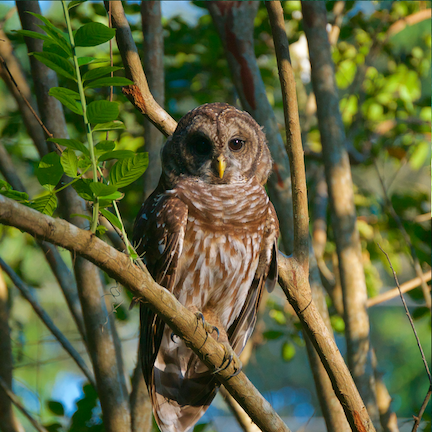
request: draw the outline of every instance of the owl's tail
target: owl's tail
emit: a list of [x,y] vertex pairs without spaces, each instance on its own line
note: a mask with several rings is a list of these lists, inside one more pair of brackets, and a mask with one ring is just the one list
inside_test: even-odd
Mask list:
[[169,337],[171,330],[166,327],[160,349],[155,362],[153,372],[153,384],[150,388],[150,394],[152,401],[154,415],[161,432],[186,432],[199,420],[208,408],[215,396],[219,387],[218,383],[215,377],[190,349],[179,338],[172,342]]

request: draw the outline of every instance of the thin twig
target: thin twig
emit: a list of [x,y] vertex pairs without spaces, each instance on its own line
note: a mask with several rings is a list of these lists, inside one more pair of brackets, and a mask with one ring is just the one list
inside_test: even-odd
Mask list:
[[428,391],[423,402],[419,412],[418,416],[414,416],[415,420],[415,422],[412,429],[412,432],[416,432],[420,424],[421,420],[421,419],[430,399],[432,391],[432,386],[430,386]]
[[[398,287],[396,287],[375,297],[368,299],[367,306],[370,307],[375,305],[389,300],[399,295],[399,291]],[[404,283],[400,287],[400,291],[403,293],[407,292],[413,289],[418,287],[422,279],[418,277]],[[430,271],[423,274],[423,280],[427,282],[427,281],[431,280],[432,272]]]
[[384,181],[379,171],[376,161],[374,159],[374,165],[382,188],[384,197],[385,203],[397,225],[406,243],[410,249],[411,253],[411,257],[413,262],[414,269],[417,275],[420,279],[424,298],[425,298],[426,306],[431,310],[431,298],[429,293],[429,289],[424,279],[419,259],[412,243],[410,237],[402,223],[401,219],[396,212],[390,199],[388,195],[386,185],[385,187]]
[[7,274],[26,300],[30,303],[36,313],[49,330],[55,337],[66,351],[72,358],[95,389],[96,385],[93,375],[82,358],[71,344],[54,323],[47,313],[33,296],[30,290],[12,269],[12,268],[5,263],[1,257],[0,259],[0,268]]
[[378,246],[383,253],[386,257],[393,274],[396,284],[399,290],[400,295],[405,311],[410,323],[414,333],[421,355],[428,377],[431,384],[432,384],[432,380],[428,365],[423,351],[422,346],[416,331],[411,315],[409,311],[399,284],[397,276],[392,264],[388,255],[382,248],[378,242],[377,244]]
[[[10,71],[5,60],[0,55],[0,62],[8,74],[12,82],[15,86],[20,95],[34,116],[45,132],[48,137],[52,138],[54,136],[50,132],[45,126],[44,124],[35,111],[27,99],[22,93],[18,85]],[[56,144],[58,148],[62,151],[60,147]]]
[[9,388],[3,379],[0,376],[0,386],[2,389],[10,399],[15,406],[19,409],[30,422],[34,427],[37,431],[42,432],[48,432],[48,431],[44,426],[40,425],[26,409],[16,396]]

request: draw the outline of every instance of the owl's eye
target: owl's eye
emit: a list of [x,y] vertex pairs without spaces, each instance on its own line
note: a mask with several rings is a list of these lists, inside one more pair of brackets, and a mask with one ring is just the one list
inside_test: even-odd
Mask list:
[[238,151],[242,149],[245,143],[245,141],[240,139],[235,138],[235,139],[230,140],[228,146],[229,144],[229,148],[233,151]]
[[211,154],[212,150],[212,146],[210,140],[205,137],[201,136],[195,136],[190,140],[189,145],[190,150],[194,153],[199,156],[207,156]]

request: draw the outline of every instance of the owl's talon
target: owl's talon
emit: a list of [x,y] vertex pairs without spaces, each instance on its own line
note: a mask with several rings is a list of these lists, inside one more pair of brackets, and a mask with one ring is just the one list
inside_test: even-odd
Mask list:
[[218,328],[206,322],[205,319],[204,315],[200,312],[196,312],[195,315],[197,319],[197,320],[201,320],[203,326],[207,334],[211,334],[214,332],[218,333],[217,334],[217,340],[218,340],[220,336],[220,332]]
[[170,336],[171,340],[173,343],[177,343],[174,339],[174,337],[176,336],[173,331]]

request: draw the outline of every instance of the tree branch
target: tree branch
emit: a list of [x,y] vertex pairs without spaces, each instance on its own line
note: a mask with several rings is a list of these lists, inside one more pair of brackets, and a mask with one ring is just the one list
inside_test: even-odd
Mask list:
[[[126,76],[134,82],[134,85],[123,87],[123,92],[138,110],[144,115],[166,136],[172,135],[176,127],[176,122],[155,100],[150,92],[146,77],[143,70],[136,46],[132,36],[130,28],[123,9],[122,3],[118,1],[111,1],[112,24],[116,31],[116,39],[126,72]],[[109,6],[107,1],[104,1],[107,11]]]
[[[164,288],[155,283],[146,269],[142,270],[131,262],[128,256],[117,251],[90,232],[82,230],[61,219],[57,219],[47,216],[0,195],[0,223],[18,228],[38,238],[54,243],[79,255],[97,265],[110,276],[117,280],[163,319],[165,323],[171,327],[174,333],[182,336],[186,343],[211,370],[226,364],[224,347],[207,334],[195,315],[177,301],[174,296]],[[265,431],[289,432],[288,428],[268,403],[241,371],[237,376],[234,361],[227,368],[217,374],[218,378],[260,428]]]

